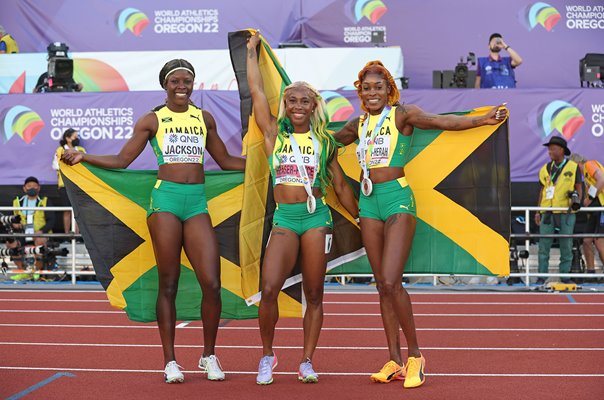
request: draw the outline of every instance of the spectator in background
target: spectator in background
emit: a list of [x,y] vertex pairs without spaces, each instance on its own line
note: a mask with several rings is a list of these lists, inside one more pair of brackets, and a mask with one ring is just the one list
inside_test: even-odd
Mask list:
[[[15,210],[13,214],[21,216],[21,224],[13,224],[13,229],[18,232],[35,235],[35,234],[50,233],[54,224],[54,213],[41,210]],[[38,178],[31,176],[26,178],[23,187],[24,196],[15,198],[13,202],[13,207],[45,207],[49,206],[48,197],[40,197],[40,187]],[[7,247],[14,248],[31,245],[35,246],[46,245],[48,239],[44,237],[35,237],[27,237],[23,240],[17,240],[11,243],[7,243]],[[42,265],[42,258],[37,255],[35,263],[36,269],[41,269]],[[16,265],[21,268],[23,266],[21,257],[12,257]]]
[[[516,88],[516,83],[514,69],[522,63],[522,59],[517,52],[512,49],[503,39],[499,33],[493,33],[489,39],[489,47],[490,53],[488,57],[479,57],[478,60],[477,74],[475,82],[475,88]],[[502,57],[500,53],[503,50],[508,51],[509,57]]]
[[15,53],[19,53],[19,48],[16,42],[12,36],[6,32],[3,26],[0,25],[0,54],[8,53],[6,54]]
[[[84,148],[78,144],[80,144],[78,133],[74,128],[70,128],[64,131],[62,138],[60,141],[60,146],[56,149],[52,164],[52,168],[57,171],[58,181],[58,189],[60,201],[59,206],[71,206],[66,191],[62,175],[59,168],[59,161],[66,149],[74,149],[82,153],[86,152]],[[69,233],[71,226],[71,211],[67,210],[63,212],[63,224],[65,233]]]
[[[586,184],[587,194],[582,202],[585,207],[602,207],[604,204],[604,168],[601,163],[595,160],[588,160],[579,154],[573,153],[570,158],[578,164],[584,178]],[[595,257],[593,249],[594,244],[603,265],[604,263],[604,238],[583,238],[583,253],[585,257],[587,273],[595,273]],[[604,233],[604,213],[597,211],[587,213],[587,223],[584,233]]]
[[[576,209],[571,209],[572,204],[570,194],[576,192],[580,200],[582,196],[582,177],[578,165],[565,157],[571,154],[566,141],[561,137],[553,136],[544,146],[548,146],[548,153],[551,160],[542,167],[539,173],[539,179],[541,186],[538,203],[539,207],[568,207],[568,211],[541,211],[536,213],[535,222],[539,227],[539,234],[553,234],[557,229],[561,235],[573,235],[576,218]],[[572,245],[573,239],[568,237],[564,238],[559,239],[560,255],[560,263],[559,267],[560,273],[569,273],[572,259]],[[539,238],[538,265],[539,273],[547,273],[549,268],[549,256],[553,238]],[[537,285],[542,285],[546,280],[540,276],[537,280]],[[561,278],[563,284],[571,281],[567,278]]]

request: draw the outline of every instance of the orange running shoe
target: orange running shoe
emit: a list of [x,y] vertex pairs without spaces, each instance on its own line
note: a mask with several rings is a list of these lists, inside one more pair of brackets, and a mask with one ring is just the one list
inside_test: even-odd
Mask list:
[[377,373],[372,374],[370,378],[373,382],[384,383],[388,383],[394,380],[403,380],[405,376],[405,370],[404,366],[401,366],[395,362],[391,360],[384,365],[381,370]]
[[406,368],[406,375],[404,383],[404,388],[412,388],[421,386],[425,381],[424,369],[425,367],[425,359],[421,354],[419,358],[413,357],[409,357],[407,361]]

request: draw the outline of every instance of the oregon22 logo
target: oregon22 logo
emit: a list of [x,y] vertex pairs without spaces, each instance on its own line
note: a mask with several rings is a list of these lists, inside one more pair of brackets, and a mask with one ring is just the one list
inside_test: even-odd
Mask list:
[[25,143],[29,144],[45,125],[44,123],[38,114],[29,108],[21,105],[16,105],[5,111],[0,112],[0,118],[2,122],[0,126],[0,134],[2,137],[4,142],[8,142],[13,136],[19,136]]
[[584,123],[585,119],[579,110],[571,104],[565,101],[560,100],[556,100],[548,103],[540,117],[540,124],[543,133],[543,137],[547,137],[555,130],[562,134],[567,140],[570,140]]

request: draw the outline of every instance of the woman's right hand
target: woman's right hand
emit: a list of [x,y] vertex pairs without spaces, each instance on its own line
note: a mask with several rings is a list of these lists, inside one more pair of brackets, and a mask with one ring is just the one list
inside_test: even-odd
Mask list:
[[82,161],[84,156],[83,153],[73,149],[68,149],[67,151],[66,149],[61,158],[62,161],[69,165],[74,165]]
[[255,34],[248,37],[247,46],[248,49],[254,49],[254,51],[260,42],[260,33],[258,29]]

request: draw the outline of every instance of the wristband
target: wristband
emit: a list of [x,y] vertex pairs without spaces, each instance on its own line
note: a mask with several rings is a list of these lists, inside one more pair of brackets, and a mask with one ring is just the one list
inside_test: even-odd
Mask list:
[[506,52],[508,50],[510,46],[509,45],[505,47]]
[[360,223],[360,219],[358,216],[356,219],[355,217],[355,221],[358,225]]

